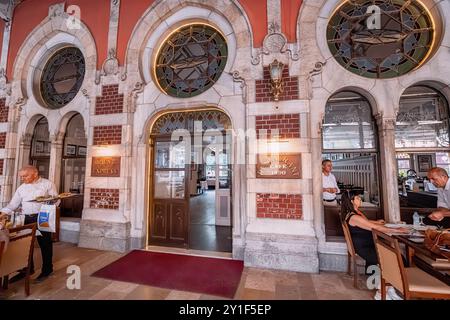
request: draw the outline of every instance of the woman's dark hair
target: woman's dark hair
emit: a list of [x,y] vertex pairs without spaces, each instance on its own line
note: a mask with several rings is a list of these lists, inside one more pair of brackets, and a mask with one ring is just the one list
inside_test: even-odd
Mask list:
[[355,212],[356,214],[355,209],[353,204],[351,201],[355,199],[355,197],[359,195],[358,193],[347,190],[345,190],[342,195],[341,200],[341,207],[340,218],[343,223],[345,219],[348,214],[348,213]]

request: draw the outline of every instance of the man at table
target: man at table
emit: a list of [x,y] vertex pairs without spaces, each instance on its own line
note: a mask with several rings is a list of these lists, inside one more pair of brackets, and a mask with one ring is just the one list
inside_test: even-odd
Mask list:
[[326,159],[322,161],[323,193],[323,202],[324,206],[337,206],[336,194],[341,192],[338,187],[335,176],[331,173],[332,169],[332,164],[331,160]]
[[[36,202],[29,202],[41,196],[58,196],[54,183],[46,179],[40,177],[37,168],[33,166],[26,166],[19,170],[19,177],[23,183],[18,187],[14,195],[8,205],[0,210],[1,213],[12,214],[21,204],[22,208],[22,213],[25,215],[24,224],[36,223],[41,204]],[[52,233],[40,231],[42,235],[36,237],[41,250],[42,258],[42,267],[40,275],[35,280],[39,282],[45,280],[53,271],[53,267],[52,260],[53,252]],[[24,278],[26,274],[24,271],[20,271],[19,274],[12,278],[9,282],[14,282]],[[32,258],[31,263],[30,274],[34,274],[34,264]]]
[[450,217],[450,180],[448,174],[444,168],[434,167],[428,171],[427,176],[430,181],[438,190],[438,197],[437,210],[433,211],[428,217],[432,220],[436,221],[449,220],[448,217]]

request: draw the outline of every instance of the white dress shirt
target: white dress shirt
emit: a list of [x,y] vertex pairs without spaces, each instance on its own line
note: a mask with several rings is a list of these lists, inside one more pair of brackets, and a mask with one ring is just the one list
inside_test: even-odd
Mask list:
[[22,213],[26,215],[35,214],[39,212],[42,203],[30,202],[38,197],[43,196],[58,196],[54,183],[44,178],[39,177],[35,182],[28,184],[24,183],[18,187],[13,197],[7,206],[1,209],[0,211],[9,214],[13,213],[21,204],[22,206]]
[[450,180],[449,178],[444,189],[438,187],[438,198],[437,207],[445,208],[450,209]]
[[[322,172],[323,180],[323,188],[336,188],[338,193],[340,192],[339,188],[338,188],[335,176],[331,173],[328,176],[323,173]],[[326,200],[332,200],[336,199],[336,195],[335,193],[323,192],[323,199]]]

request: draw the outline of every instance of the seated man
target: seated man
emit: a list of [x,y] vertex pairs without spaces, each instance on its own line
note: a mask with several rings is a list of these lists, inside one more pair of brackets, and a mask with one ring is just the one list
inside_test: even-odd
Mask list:
[[331,173],[332,167],[332,161],[327,159],[322,161],[323,193],[323,202],[324,206],[337,206],[336,194],[340,192],[336,180],[335,176]]
[[438,198],[437,209],[431,213],[428,217],[432,220],[437,221],[442,221],[448,228],[449,223],[450,211],[450,180],[447,172],[444,168],[435,167],[428,170],[427,176],[430,181],[438,190]]

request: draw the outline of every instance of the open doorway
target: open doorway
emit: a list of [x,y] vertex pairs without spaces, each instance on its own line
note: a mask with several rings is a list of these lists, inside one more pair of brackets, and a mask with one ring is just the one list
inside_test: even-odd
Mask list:
[[66,217],[81,218],[83,208],[84,188],[86,164],[86,155],[87,141],[84,128],[84,122],[82,116],[79,114],[75,114],[69,121],[67,125],[63,146],[61,174],[60,192],[70,192],[76,194],[72,197],[66,198],[61,201],[61,217]]
[[37,122],[34,128],[31,144],[31,149],[29,163],[37,168],[41,177],[48,179],[49,177],[50,157],[51,143],[49,137],[49,133],[48,122],[46,118],[42,116]]
[[191,164],[191,171],[189,188],[190,194],[189,209],[190,213],[189,230],[190,234],[189,239],[189,248],[199,250],[223,252],[232,252],[231,239],[232,234],[230,217],[231,189],[231,167],[229,159],[229,153],[226,152],[229,148],[220,151],[210,145],[202,145],[202,151],[205,160],[203,165]]
[[[231,127],[229,118],[222,112],[214,110],[204,110],[206,111],[169,113],[158,118],[153,125],[151,138],[152,154],[150,202],[149,219],[149,245],[172,246],[198,250],[224,252],[232,252],[231,197],[231,144],[227,139],[227,130]],[[187,145],[172,137],[172,133],[180,129],[190,133],[183,137],[194,142]],[[214,130],[214,135],[204,136],[205,130]],[[201,134],[193,128],[202,128]]]

